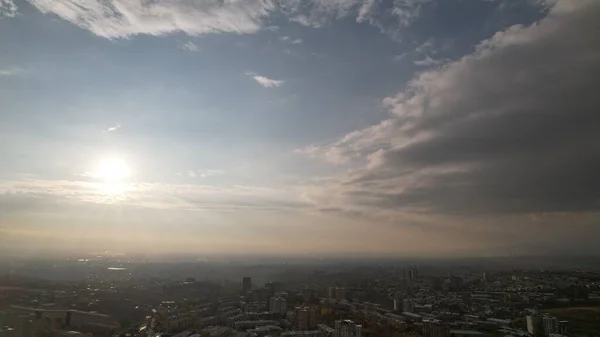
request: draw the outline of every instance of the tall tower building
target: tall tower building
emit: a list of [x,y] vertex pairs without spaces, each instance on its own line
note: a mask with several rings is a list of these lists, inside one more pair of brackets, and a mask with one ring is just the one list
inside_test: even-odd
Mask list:
[[357,325],[351,320],[336,320],[335,325],[336,337],[362,337],[362,325]]
[[245,293],[246,292],[250,291],[252,286],[251,285],[251,277],[243,277],[242,280],[242,289]]

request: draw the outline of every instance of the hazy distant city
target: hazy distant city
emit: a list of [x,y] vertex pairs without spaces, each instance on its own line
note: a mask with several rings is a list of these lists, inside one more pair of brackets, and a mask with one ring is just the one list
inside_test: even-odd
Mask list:
[[[537,257],[400,261],[376,259],[351,260],[335,259],[298,259],[287,261],[264,258],[262,264],[252,260],[221,258],[216,261],[179,258],[166,262],[105,252],[69,258],[36,260],[13,258],[2,261],[0,295],[0,314],[1,336],[126,336],[147,337],[170,336],[260,337],[269,336],[293,337],[446,336],[518,336],[527,337],[596,336],[600,327],[600,278],[599,259],[581,257],[572,261]],[[552,269],[535,267],[553,265]]]

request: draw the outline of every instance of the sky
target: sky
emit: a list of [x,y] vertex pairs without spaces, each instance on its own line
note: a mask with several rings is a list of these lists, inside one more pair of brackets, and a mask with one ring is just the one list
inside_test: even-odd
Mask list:
[[93,0],[0,0],[0,250],[36,255],[65,251],[117,250],[125,252],[211,254],[341,255],[374,255],[423,257],[598,254],[600,236],[600,39],[600,1],[590,0]]

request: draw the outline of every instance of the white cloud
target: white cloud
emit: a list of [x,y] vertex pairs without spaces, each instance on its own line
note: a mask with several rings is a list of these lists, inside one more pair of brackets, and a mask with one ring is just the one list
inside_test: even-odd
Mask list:
[[25,72],[22,68],[16,67],[7,67],[9,68],[4,68],[0,69],[0,76],[17,76],[21,75]]
[[594,90],[599,85],[597,57],[600,45],[592,33],[599,30],[600,3],[596,1],[577,1],[563,0],[556,3],[545,18],[529,26],[514,26],[499,32],[481,44],[474,53],[442,67],[421,73],[408,83],[406,90],[384,100],[384,106],[390,109],[390,118],[376,125],[352,132],[335,142],[325,146],[311,146],[299,152],[337,162],[359,162],[352,171],[319,190],[323,200],[336,200],[330,207],[362,209],[366,212],[386,211],[470,214],[541,212],[581,212],[598,210],[597,192],[600,182],[596,173],[600,165],[598,151],[598,121],[594,109],[600,104]]
[[320,28],[323,27],[326,21],[322,18],[317,19],[319,18],[310,17],[306,15],[297,15],[299,16],[292,17],[289,21],[295,22],[299,24],[304,26],[316,28]]
[[400,62],[404,60],[408,54],[407,52],[397,55],[395,55],[393,59],[394,62]]
[[11,211],[22,211],[26,209],[39,207],[41,201],[53,210],[58,211],[59,206],[71,206],[97,204],[115,204],[125,206],[135,206],[156,209],[195,210],[221,210],[225,211],[248,210],[262,210],[266,211],[300,209],[307,206],[295,189],[277,189],[253,186],[242,186],[238,185],[225,187],[195,184],[141,183],[117,183],[111,184],[99,182],[31,179],[22,179],[10,181],[0,181],[0,213]]
[[286,42],[293,44],[299,44],[303,43],[303,40],[301,38],[293,39],[289,36],[284,36],[280,37],[280,39],[281,41]]
[[160,35],[181,32],[191,35],[197,35],[209,33],[225,32],[242,34],[247,33],[253,33],[261,29],[262,24],[261,20],[277,7],[274,0],[232,0],[228,1],[214,0],[197,1],[185,0],[155,1],[133,0],[109,0],[105,1],[97,0],[28,0],[43,13],[52,13],[99,36],[107,38],[126,38],[137,34]]
[[416,60],[413,62],[415,65],[422,66],[430,66],[437,65],[442,63],[442,60],[435,60],[428,56],[425,56],[425,58],[420,60]]
[[264,87],[269,88],[279,87],[283,85],[286,81],[280,80],[270,79],[270,78],[263,76],[257,74],[252,72],[247,72],[246,75],[250,76],[258,83]]
[[224,174],[225,172],[221,170],[198,170],[194,171],[190,170],[189,172],[188,170],[187,176],[191,178],[205,178],[218,175]]
[[401,26],[406,27],[412,24],[420,15],[424,5],[425,5],[433,1],[431,0],[394,0],[394,6],[392,10],[392,14],[398,19]]
[[13,17],[15,17],[18,13],[18,9],[16,5],[14,4],[13,0],[0,0],[0,16]]
[[[306,26],[317,28],[325,26],[332,21],[355,15],[358,22],[366,21],[382,30],[386,31],[373,15],[380,0],[201,0],[85,0],[26,0],[44,13],[51,13],[99,36],[111,39],[126,38],[140,34],[159,36],[174,33],[184,33],[192,36],[213,33],[226,33],[249,34],[262,30],[277,31],[278,26],[266,26],[266,19],[274,13],[282,14],[291,21]],[[418,17],[423,3],[431,0],[395,0],[392,14],[400,19],[401,26],[406,27]],[[0,0],[6,16],[14,16],[17,10],[11,0]]]
[[105,131],[109,132],[114,132],[121,128],[122,127],[121,124],[118,123],[110,127]]
[[188,41],[188,42],[182,45],[181,48],[184,50],[195,52],[199,50],[199,49],[198,45],[197,45],[191,41]]
[[376,0],[365,0],[364,2],[359,9],[358,13],[357,22],[361,22],[365,21],[372,12],[376,4]]

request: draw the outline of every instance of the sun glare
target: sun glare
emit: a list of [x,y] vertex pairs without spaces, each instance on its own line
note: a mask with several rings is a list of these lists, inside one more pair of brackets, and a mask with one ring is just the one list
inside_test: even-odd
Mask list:
[[131,174],[131,170],[125,161],[117,158],[108,158],[101,161],[98,166],[94,173],[95,177],[107,181],[122,181],[128,178]]
[[111,199],[124,197],[132,188],[131,184],[127,182],[132,172],[130,166],[123,159],[116,157],[106,157],[95,164],[93,169],[88,175],[96,179],[91,185],[102,194],[111,198]]

